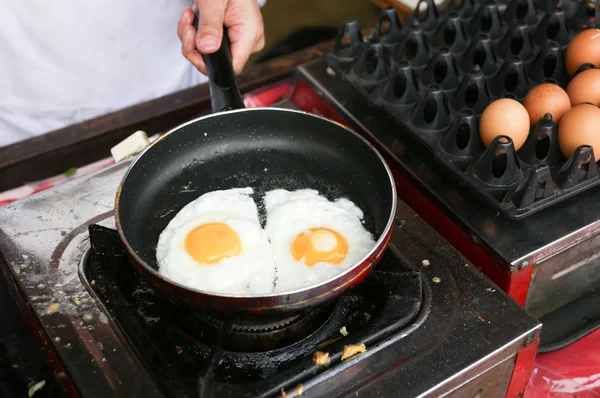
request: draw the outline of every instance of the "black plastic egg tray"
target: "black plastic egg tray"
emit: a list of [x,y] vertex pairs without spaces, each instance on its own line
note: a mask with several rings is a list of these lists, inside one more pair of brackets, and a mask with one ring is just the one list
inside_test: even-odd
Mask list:
[[565,159],[558,146],[556,126],[549,114],[533,128],[524,145],[517,152],[509,137],[497,137],[487,149],[479,137],[479,117],[488,104],[494,100],[505,97],[522,100],[531,88],[543,82],[552,82],[566,89],[569,79],[564,67],[564,52],[572,37],[587,27],[596,27],[594,22],[600,15],[598,0],[565,3],[560,7],[550,1],[512,0],[506,5],[490,1],[476,3],[471,0],[463,0],[462,5],[449,4],[442,13],[432,0],[421,0],[411,18],[401,21],[393,7],[383,10],[377,25],[368,38],[364,38],[356,21],[346,21],[338,34],[333,50],[324,56],[328,66],[369,100],[372,105],[385,110],[398,124],[397,134],[411,134],[434,154],[435,158],[470,188],[510,219],[520,219],[599,184],[600,178],[592,147],[580,146],[569,159]]

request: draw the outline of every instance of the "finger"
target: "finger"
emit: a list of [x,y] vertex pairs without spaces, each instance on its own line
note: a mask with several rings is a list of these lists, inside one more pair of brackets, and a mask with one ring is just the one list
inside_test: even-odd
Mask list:
[[185,29],[186,26],[191,26],[194,18],[194,14],[191,8],[187,7],[183,10],[180,20],[178,24],[177,33],[180,40],[183,40],[183,33]]
[[259,48],[261,39],[264,39],[264,27],[261,13],[256,2],[253,1],[246,5],[250,6],[244,10],[231,10],[237,11],[227,15],[226,25],[230,27],[229,32],[229,36],[231,40],[232,61],[235,73],[240,73],[247,62],[251,53],[255,52],[255,48]]
[[230,30],[232,60],[233,67],[236,74],[239,74],[248,60],[253,48],[255,45],[255,39],[256,35],[253,29],[248,26],[244,26],[242,27],[236,27],[237,29]]
[[252,53],[258,52],[264,49],[265,45],[265,39],[264,35],[257,40],[252,50]]
[[223,25],[226,3],[225,1],[205,0],[196,0],[199,12],[199,20],[197,38],[197,47],[200,52],[204,54],[211,54],[218,50],[221,44],[223,29]]
[[186,59],[188,59],[198,70],[204,74],[206,74],[206,67],[203,59],[196,46],[196,30],[189,24],[184,30],[182,36],[183,36],[182,45],[182,52]]

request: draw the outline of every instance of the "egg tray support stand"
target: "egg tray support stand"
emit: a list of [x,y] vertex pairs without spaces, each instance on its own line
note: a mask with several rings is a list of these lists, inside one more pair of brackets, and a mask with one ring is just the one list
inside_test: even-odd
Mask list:
[[325,62],[336,74],[365,96],[370,104],[387,112],[397,123],[397,134],[410,134],[431,151],[438,162],[447,168],[466,185],[509,219],[520,219],[600,184],[597,165],[591,146],[581,146],[565,161],[558,144],[556,126],[549,113],[533,128],[523,146],[516,152],[510,137],[500,136],[486,149],[479,136],[479,117],[489,102],[501,98],[522,99],[533,86],[549,81],[565,88],[569,80],[563,61],[565,49],[573,36],[585,28],[595,26],[591,21],[600,16],[600,7],[597,0],[588,0],[575,4],[565,4],[565,10],[551,4],[551,0],[512,0],[505,6],[492,1],[477,4],[470,0],[464,0],[460,8],[451,4],[441,16],[433,0],[421,0],[410,20],[402,22],[393,8],[384,9],[369,38],[364,39],[356,21],[346,21],[339,32],[333,50],[325,55]]

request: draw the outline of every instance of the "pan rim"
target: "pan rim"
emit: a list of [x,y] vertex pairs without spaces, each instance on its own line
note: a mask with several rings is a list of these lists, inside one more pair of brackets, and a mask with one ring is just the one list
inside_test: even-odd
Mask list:
[[[116,196],[114,216],[118,233],[127,250],[134,260],[148,271],[155,277],[184,290],[199,294],[230,299],[267,299],[300,294],[329,284],[353,271],[362,264],[370,260],[381,248],[387,239],[394,222],[398,199],[396,191],[396,184],[391,169],[379,151],[365,138],[350,128],[336,121],[323,116],[295,109],[264,107],[244,108],[209,114],[191,120],[173,128],[162,135],[153,142],[140,153],[136,157],[129,166],[118,187]],[[289,291],[251,295],[233,294],[223,294],[192,288],[169,279],[147,264],[135,251],[128,240],[121,226],[119,205],[122,187],[139,160],[148,151],[157,143],[182,128],[205,119],[241,112],[255,112],[257,111],[282,112],[289,112],[317,118],[329,123],[334,123],[366,144],[379,159],[388,174],[392,197],[392,202],[387,224],[376,241],[375,245],[366,255],[342,272],[316,284]]]

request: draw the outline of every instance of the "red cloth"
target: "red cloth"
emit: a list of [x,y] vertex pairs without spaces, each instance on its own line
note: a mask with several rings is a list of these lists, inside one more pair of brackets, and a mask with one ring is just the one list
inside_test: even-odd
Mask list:
[[538,354],[525,396],[525,398],[538,398],[553,397],[564,398],[568,397],[587,398],[600,398],[600,329],[592,333],[563,349],[548,353]]

